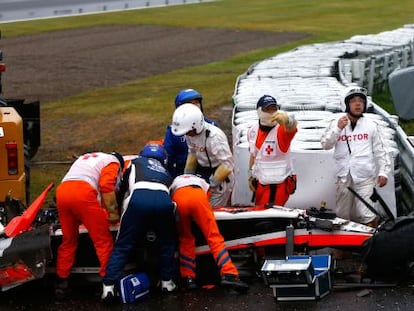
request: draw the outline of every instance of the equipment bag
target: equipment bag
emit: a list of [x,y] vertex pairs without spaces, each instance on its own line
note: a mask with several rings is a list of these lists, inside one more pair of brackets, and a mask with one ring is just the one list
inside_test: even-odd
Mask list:
[[120,280],[119,287],[120,295],[122,299],[123,303],[132,303],[142,299],[148,295],[149,291],[150,283],[148,275],[145,273],[136,273],[134,274],[130,274],[124,277]]

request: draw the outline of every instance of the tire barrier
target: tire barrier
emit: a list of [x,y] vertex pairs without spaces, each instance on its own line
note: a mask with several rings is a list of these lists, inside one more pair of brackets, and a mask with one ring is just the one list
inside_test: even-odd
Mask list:
[[356,85],[368,88],[368,116],[372,117],[379,126],[394,161],[395,173],[388,189],[384,189],[387,204],[393,207],[395,214],[403,215],[414,210],[414,147],[409,143],[410,139],[398,124],[398,117],[389,114],[373,102],[371,96],[373,92],[384,88],[391,73],[396,69],[414,65],[414,24],[404,26],[395,30],[374,34],[354,36],[344,41],[305,45],[285,53],[279,54],[254,64],[244,73],[237,78],[232,100],[234,104],[232,122],[233,145],[236,167],[236,183],[232,197],[232,204],[243,205],[251,204],[251,194],[247,186],[248,160],[247,140],[245,136],[249,125],[257,122],[256,102],[264,93],[275,97],[283,110],[296,115],[299,131],[292,143],[291,148],[298,177],[298,191],[287,202],[288,207],[306,208],[310,206],[318,206],[320,201],[327,201],[329,206],[335,206],[332,151],[322,150],[319,139],[330,120],[340,111],[340,96],[347,86]]

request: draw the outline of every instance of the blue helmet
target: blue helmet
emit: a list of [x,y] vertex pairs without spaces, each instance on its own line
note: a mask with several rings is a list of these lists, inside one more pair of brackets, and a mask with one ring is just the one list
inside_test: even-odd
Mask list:
[[140,156],[148,158],[152,158],[157,160],[160,162],[165,166],[167,163],[168,155],[163,145],[151,143],[150,144],[146,144],[140,153]]
[[183,89],[185,90],[181,90],[176,96],[175,101],[175,106],[176,108],[185,103],[188,103],[192,101],[190,100],[198,100],[200,103],[201,105],[202,99],[202,95],[197,91],[193,89]]

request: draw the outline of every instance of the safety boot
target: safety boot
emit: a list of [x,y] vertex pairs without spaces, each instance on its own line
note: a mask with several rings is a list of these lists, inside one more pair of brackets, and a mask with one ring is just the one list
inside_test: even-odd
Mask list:
[[223,276],[222,274],[220,285],[223,287],[233,288],[238,291],[247,291],[249,287],[248,284],[245,283],[239,279],[236,275],[228,274],[224,274]]
[[172,292],[176,289],[176,285],[173,280],[170,280],[166,281],[162,280],[161,283],[161,291],[164,292]]
[[115,298],[115,286],[113,285],[107,285],[103,284],[103,286],[101,298],[104,301],[108,301],[106,302],[113,301]]
[[56,282],[55,283],[55,289],[54,287],[55,296],[58,300],[62,300],[66,298],[70,295],[71,291],[70,286],[69,288],[69,283],[67,278],[57,278]]
[[197,285],[195,279],[193,277],[189,276],[188,276],[184,278],[184,285],[187,290],[193,290],[197,289]]

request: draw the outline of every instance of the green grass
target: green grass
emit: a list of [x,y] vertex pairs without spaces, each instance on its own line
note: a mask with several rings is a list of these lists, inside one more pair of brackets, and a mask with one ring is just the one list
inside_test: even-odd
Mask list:
[[146,24],[185,27],[211,27],[259,31],[295,31],[312,33],[324,41],[345,38],[353,34],[376,32],[399,27],[405,23],[412,23],[413,2],[409,0],[400,0],[397,4],[391,4],[389,0],[370,0],[366,1],[356,0],[337,1],[315,0],[224,0],[213,2],[137,10],[132,10],[119,13],[109,13],[85,16],[22,22],[2,25],[5,35],[12,36],[26,34],[100,25],[128,25]]
[[[230,103],[236,78],[254,63],[304,44],[342,40],[353,35],[375,33],[398,28],[405,24],[414,23],[414,0],[399,0],[397,4],[393,4],[388,0],[342,0],[338,1],[314,0],[224,0],[205,3],[84,16],[0,24],[3,37],[9,37],[101,25],[157,25],[181,27],[220,28],[256,31],[285,32],[304,32],[311,35],[307,39],[283,46],[253,51],[221,61],[202,66],[190,67],[150,78],[132,81],[124,85],[85,93],[53,103],[42,104],[42,119],[47,121],[43,144],[35,160],[56,160],[57,155],[62,160],[71,159],[72,154],[88,146],[89,150],[114,148],[124,153],[136,153],[146,140],[161,138],[164,134],[165,126],[169,123],[173,109],[172,101],[177,91],[184,86],[192,87],[201,90],[208,108],[207,113],[212,113],[222,106]],[[58,183],[68,166],[61,166],[49,167],[34,166],[32,170],[32,199],[51,181]],[[67,143],[71,130],[75,125],[86,134],[74,138],[72,149],[68,150]],[[106,133],[102,139],[91,139],[88,134],[92,131],[98,131]],[[389,95],[378,95],[378,103],[389,104]],[[102,124],[118,127],[116,136],[107,131],[108,126],[102,127]],[[84,121],[96,117],[97,124],[86,127]],[[62,120],[66,122],[67,126],[62,126]],[[388,105],[387,110],[393,107]]]
[[[392,114],[397,114],[394,106],[392,102],[392,98],[388,85],[385,85],[383,89],[378,91],[373,94],[373,101],[380,106],[389,113]],[[406,135],[414,135],[414,121],[409,120],[399,119],[399,124],[403,130],[408,134]]]

